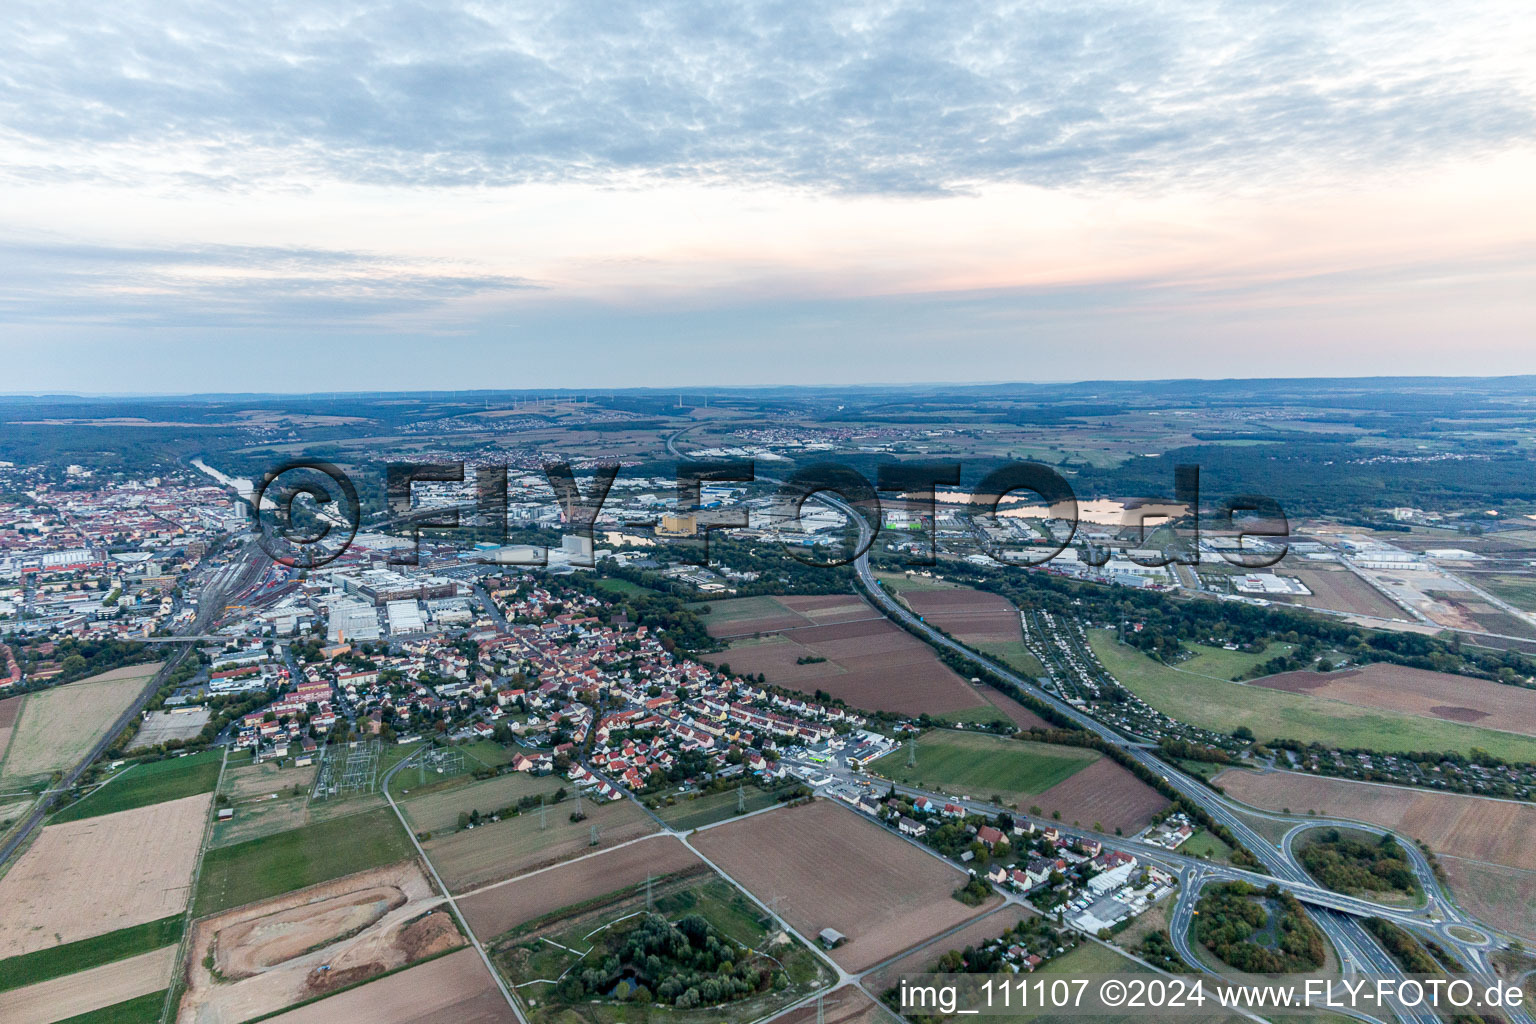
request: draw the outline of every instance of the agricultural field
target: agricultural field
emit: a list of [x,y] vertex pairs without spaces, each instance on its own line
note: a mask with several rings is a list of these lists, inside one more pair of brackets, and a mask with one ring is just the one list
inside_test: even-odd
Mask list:
[[[832,973],[804,944],[780,930],[769,914],[716,873],[707,869],[647,886],[625,886],[591,902],[511,931],[491,947],[493,961],[527,1006],[532,1024],[564,1022],[603,1024],[626,1017],[624,999],[606,995],[626,972],[643,981],[656,999],[646,1010],[648,1017],[683,1024],[717,1024],[722,1020],[758,1020],[794,1003],[834,980]],[[673,960],[666,948],[630,963],[603,968],[604,961],[622,956],[630,939],[643,928],[656,929],[659,918],[674,925],[687,916],[703,920],[716,941],[731,948],[730,967],[701,969]],[[688,986],[707,992],[715,979],[727,979],[746,988],[741,998],[697,1000],[698,1006],[676,1005],[677,993],[667,990],[678,972],[694,971]],[[759,987],[764,972],[784,974],[784,985]],[[594,970],[604,979],[591,989],[584,979]],[[559,987],[548,982],[559,977],[567,980]],[[572,978],[583,987],[572,992]]]
[[[657,814],[671,827],[680,831],[692,830],[734,817],[739,813],[749,813],[773,806],[777,803],[777,795],[789,787],[781,787],[777,790],[765,790],[753,785],[744,785],[739,797],[735,788],[716,793],[683,795],[676,798],[676,802],[655,808]],[[745,811],[738,810],[744,802]]]
[[211,717],[212,711],[207,707],[196,710],[163,710],[151,712],[141,722],[129,752],[168,742],[189,740],[198,736]]
[[222,748],[186,756],[130,766],[82,799],[58,812],[50,819],[53,824],[74,821],[210,792],[216,787],[223,758]]
[[1110,631],[1090,630],[1088,639],[1104,667],[1119,681],[1159,711],[1190,724],[1225,732],[1247,725],[1261,741],[1284,738],[1346,748],[1355,747],[1384,751],[1456,750],[1466,753],[1476,746],[1513,761],[1536,761],[1536,739],[1469,725],[1368,708],[1272,689],[1259,685],[1234,683],[1161,664],[1132,648],[1118,644]]
[[204,1024],[235,1024],[297,1004],[463,945],[465,939],[415,859],[344,877],[195,922],[187,960],[186,988],[180,1003],[179,1016]]
[[1062,820],[1092,826],[1099,831],[1117,831],[1129,835],[1147,827],[1155,815],[1169,804],[1167,799],[1118,764],[1106,758],[1101,758],[1087,767],[1035,797],[1032,803],[1039,805],[1046,814],[1061,813]]
[[198,916],[258,901],[345,875],[403,860],[412,854],[410,841],[392,811],[382,808],[209,850],[203,861],[194,910]]
[[0,771],[0,780],[14,780],[49,774],[68,767],[80,760],[142,692],[148,680],[160,669],[158,663],[113,670],[94,677],[28,694],[15,721]]
[[267,1019],[270,1024],[334,1024],[338,1021],[366,1021],[370,1024],[435,1024],[447,1020],[459,1024],[513,1024],[517,1020],[478,954],[468,947]]
[[1099,759],[1100,755],[1091,750],[1049,745],[988,735],[939,729],[926,732],[916,742],[916,767],[908,767],[909,752],[903,746],[870,765],[873,773],[906,784],[953,794],[966,794],[982,800],[995,793],[1011,806],[1037,796]]
[[57,945],[0,961],[0,992],[74,974],[89,968],[131,958],[178,943],[183,933],[184,915],[177,914],[162,919],[62,945]]
[[881,617],[879,613],[858,596],[849,595],[800,595],[748,597],[709,602],[704,621],[710,635],[723,640],[819,625],[826,625]]
[[457,893],[594,851],[589,837],[594,826],[599,832],[598,848],[611,847],[656,831],[657,825],[644,811],[627,800],[608,802],[585,801],[586,820],[570,822],[574,801],[549,806],[545,817],[547,828],[540,829],[540,815],[537,810],[425,842],[424,849],[450,890]]
[[1232,798],[1269,811],[1290,808],[1293,813],[1309,812],[1379,825],[1426,843],[1438,853],[1536,871],[1536,805],[1526,803],[1329,778],[1279,771],[1262,773],[1230,768],[1215,779]]
[[45,826],[31,846],[0,880],[0,905],[7,909],[0,919],[0,959],[65,944],[165,918],[184,910],[212,795],[204,794],[78,821]]
[[[459,815],[477,810],[487,817],[503,808],[516,805],[520,798],[544,796],[551,799],[557,790],[571,785],[568,781],[553,775],[536,777],[524,772],[515,772],[476,782],[465,774],[438,784],[431,782],[422,789],[411,788],[407,797],[399,801],[413,831],[439,834],[458,830]],[[408,768],[393,781],[398,790],[402,780],[413,781],[412,772]],[[569,815],[569,806],[551,804],[550,814]]]
[[1536,690],[1474,678],[1375,662],[1356,669],[1326,673],[1292,672],[1253,679],[1252,685],[1356,705],[1410,714],[1415,716],[1476,725],[1536,737]]
[[967,643],[1019,641],[1023,638],[1019,613],[1007,599],[999,595],[964,587],[934,590],[901,591],[901,599],[912,611],[930,624]]
[[1536,942],[1536,871],[1529,871],[1452,856],[1440,856],[1438,860],[1446,872],[1450,887],[1458,902],[1479,921],[1525,939],[1528,948]]
[[878,995],[895,986],[901,975],[931,973],[942,955],[950,950],[962,950],[969,946],[976,946],[998,937],[1026,918],[1037,916],[1034,912],[1019,904],[1006,904],[992,913],[978,919],[929,946],[915,951],[880,968],[863,979],[868,990]]
[[775,1018],[775,1024],[891,1024],[892,1016],[855,986],[846,985],[830,992],[821,1000],[820,1009],[814,1001]]
[[951,896],[967,879],[962,873],[859,816],[824,800],[732,822],[695,834],[693,845],[766,904],[778,899],[781,915],[802,934],[813,935],[830,926],[850,940],[829,954],[847,970],[861,970],[991,908],[993,900],[979,909],[967,907]]
[[760,637],[734,641],[728,650],[705,657],[714,665],[728,664],[733,671],[764,675],[768,682],[809,693],[820,690],[856,708],[891,711],[899,714],[946,713],[986,707],[986,702],[977,690],[942,663],[930,647],[882,617],[833,624],[805,626]]
[[[75,974],[19,988],[6,993],[4,1018],[7,1024],[51,1024],[104,1009],[137,998],[162,993],[171,981],[177,947],[171,945],[126,959],[89,968]],[[161,1009],[161,1003],[153,1003],[156,1014]]]
[[489,941],[518,926],[564,909],[586,904],[627,887],[642,886],[649,877],[656,880],[708,870],[702,861],[675,837],[660,834],[614,850],[602,852],[486,887],[457,901],[471,930],[483,941]]
[[0,764],[3,764],[10,739],[24,699],[24,695],[19,695],[0,700]]

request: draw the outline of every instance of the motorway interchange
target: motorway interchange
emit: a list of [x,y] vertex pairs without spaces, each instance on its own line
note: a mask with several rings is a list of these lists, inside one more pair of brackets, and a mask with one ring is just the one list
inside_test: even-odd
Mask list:
[[[1263,839],[1225,798],[1156,756],[1144,741],[1132,739],[1042,689],[1039,685],[923,622],[885,592],[873,574],[867,552],[870,530],[863,517],[837,497],[823,492],[816,497],[847,515],[860,527],[859,555],[854,564],[859,585],[881,612],[934,645],[973,661],[1140,762],[1225,827],[1262,862],[1269,876],[1177,856],[1152,846],[1158,857],[1179,865],[1180,895],[1170,918],[1170,936],[1182,958],[1207,970],[1188,944],[1188,926],[1194,905],[1206,881],[1242,878],[1263,885],[1273,882],[1314,908],[1314,919],[1337,950],[1345,975],[1358,973],[1392,975],[1402,973],[1395,961],[1360,924],[1358,916],[1379,916],[1420,935],[1428,934],[1454,953],[1476,977],[1491,984],[1496,978],[1488,959],[1494,941],[1470,942],[1456,935],[1456,928],[1491,937],[1490,929],[1468,918],[1441,889],[1427,861],[1413,843],[1405,843],[1426,896],[1425,907],[1410,911],[1335,894],[1317,885],[1296,860],[1290,844],[1295,834],[1313,825],[1361,828],[1358,823],[1324,818],[1301,820],[1278,845]],[[1434,1024],[1438,1019],[1431,1010],[1394,1006],[1397,1017],[1421,1024]],[[1139,845],[1116,837],[1099,837],[1106,845],[1135,851]],[[1508,1017],[1523,1024],[1532,1020],[1522,1009],[1509,1009]],[[1350,1014],[1369,1021],[1377,1019],[1357,1010]],[[975,809],[986,814],[986,805],[975,804]]]

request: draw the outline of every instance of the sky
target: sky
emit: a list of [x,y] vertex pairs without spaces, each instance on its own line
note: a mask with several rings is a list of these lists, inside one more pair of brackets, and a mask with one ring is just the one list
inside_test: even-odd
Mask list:
[[0,391],[177,392],[903,383],[1126,378],[1536,373],[1536,15],[1527,3],[1284,2],[836,3],[669,2],[356,4],[317,0],[259,5],[11,0],[0,50]]

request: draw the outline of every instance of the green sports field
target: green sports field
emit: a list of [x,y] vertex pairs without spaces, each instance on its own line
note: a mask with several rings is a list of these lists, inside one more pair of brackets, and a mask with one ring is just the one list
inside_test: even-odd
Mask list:
[[1101,663],[1116,679],[1159,711],[1188,724],[1225,732],[1247,725],[1261,741],[1282,738],[1346,748],[1361,748],[1390,752],[1455,750],[1466,753],[1476,746],[1511,761],[1536,761],[1536,739],[1462,724],[1370,709],[1322,698],[1230,682],[1219,676],[1198,674],[1181,667],[1168,667],[1132,648],[1118,644],[1112,632],[1092,629],[1088,638]]
[[132,766],[92,793],[54,815],[51,823],[67,822],[140,807],[212,791],[217,783],[223,755],[222,749]]
[[1010,804],[1034,796],[1062,782],[1098,759],[1099,755],[1093,751],[949,730],[933,730],[918,738],[916,768],[910,768],[905,747],[874,762],[872,770],[885,777],[910,785],[984,799],[996,794]]
[[204,858],[196,896],[197,916],[272,897],[341,876],[406,859],[412,854],[411,842],[392,811],[385,807],[210,850]]

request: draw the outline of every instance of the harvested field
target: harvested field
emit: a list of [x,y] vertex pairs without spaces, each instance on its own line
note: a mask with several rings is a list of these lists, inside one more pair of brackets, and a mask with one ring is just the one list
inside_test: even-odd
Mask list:
[[881,617],[877,611],[860,597],[850,594],[810,595],[761,596],[712,602],[710,614],[704,618],[710,635],[721,638],[738,637]]
[[870,991],[878,993],[895,986],[900,975],[931,973],[940,957],[949,950],[963,950],[968,946],[977,946],[998,937],[1026,918],[1040,916],[1018,904],[1011,904],[977,920],[943,939],[893,962],[863,979]]
[[162,991],[168,986],[173,968],[177,946],[171,945],[147,953],[7,992],[4,997],[6,1024],[49,1024],[106,1007],[150,993]]
[[158,663],[115,670],[84,680],[29,694],[21,715],[15,722],[0,777],[8,779],[43,775],[72,766],[104,735],[109,727],[143,690],[148,679],[158,671]]
[[1462,906],[1481,922],[1525,939],[1528,946],[1536,940],[1536,871],[1525,871],[1475,860],[1446,856],[1439,859],[1446,872],[1451,889]]
[[194,923],[186,972],[187,989],[180,1003],[178,1019],[199,1024],[236,1024],[461,945],[465,941],[416,860],[351,875]]
[[775,598],[779,603],[815,624],[831,624],[874,617],[880,614],[861,597],[851,594],[829,595],[788,595]]
[[159,804],[48,827],[0,881],[0,906],[7,908],[0,920],[0,959],[164,918],[185,909],[193,870],[212,798],[209,793]]
[[599,847],[610,847],[655,832],[658,828],[652,819],[627,799],[599,805],[587,800],[587,819],[579,822],[568,821],[574,804],[568,801],[548,808],[546,829],[540,829],[537,810],[427,842],[423,848],[451,891],[457,893],[595,851],[589,842],[592,827],[599,829]]
[[[409,796],[400,803],[414,831],[451,832],[457,828],[459,816],[478,809],[483,816],[488,816],[504,808],[516,805],[520,797],[552,794],[567,783],[555,776],[536,777],[523,771],[501,775],[481,782],[451,785],[417,796],[414,788]],[[552,806],[551,814],[559,813],[559,808]],[[408,769],[403,775],[411,775]]]
[[19,695],[0,700],[0,764],[3,764],[5,755],[14,726],[20,711],[24,696]]
[[371,1024],[434,1024],[447,1020],[459,1024],[507,1024],[516,1020],[479,955],[472,949],[463,949],[426,963],[270,1018],[272,1024],[333,1024],[337,1021],[367,1021]]
[[901,714],[942,713],[980,707],[987,703],[975,689],[938,660],[932,649],[884,618],[817,626],[810,626],[762,638],[736,641],[729,650],[706,658],[715,664],[728,663],[735,672],[763,673],[769,682],[810,693],[819,689],[860,709],[889,711]]
[[673,836],[656,836],[618,849],[547,869],[480,890],[457,901],[470,929],[485,943],[519,925],[561,909],[579,904],[629,886],[643,884],[648,877],[658,878],[705,867],[702,861]]
[[[822,1020],[827,1024],[888,1024],[896,1018],[850,983],[829,993],[821,1000]],[[818,1017],[817,1004],[813,1001],[774,1019],[776,1024],[816,1024]]]
[[728,823],[694,835],[694,846],[765,903],[778,898],[783,917],[803,934],[813,936],[827,926],[842,932],[850,940],[829,955],[847,970],[861,970],[978,914],[978,909],[964,906],[950,895],[966,881],[966,875],[830,801],[816,801],[811,804]]
[[1230,768],[1215,779],[1235,799],[1269,810],[1291,808],[1293,812],[1314,810],[1321,814],[1363,821],[1396,830],[1427,844],[1438,853],[1536,871],[1536,805],[1478,797],[1318,777],[1288,772],[1259,773]]
[[1037,727],[1045,729],[1053,728],[1050,724],[1021,703],[998,690],[987,687],[978,690],[986,700],[1000,711],[1019,729],[1025,731]]
[[1362,706],[1401,712],[1418,716],[1479,725],[1483,727],[1536,736],[1536,691],[1474,678],[1374,662],[1356,670],[1327,673],[1291,672],[1251,680],[1250,684],[1287,692],[1300,693]]
[[1334,568],[1291,568],[1288,562],[1285,573],[1296,576],[1312,593],[1307,596],[1278,596],[1276,601],[1311,608],[1321,608],[1380,618],[1408,618],[1407,613],[1400,609],[1368,583],[1341,566]]
[[913,611],[929,623],[968,643],[1004,642],[1022,640],[1020,614],[1007,599],[999,595],[967,588],[956,588],[951,590],[923,590],[902,594],[902,598]]
[[1128,836],[1148,826],[1152,818],[1168,804],[1167,799],[1115,762],[1104,757],[1064,781],[1039,794],[1033,801],[1047,811],[1060,810],[1064,820],[1081,822],[1085,825],[1102,825],[1102,831],[1122,830]]
[[152,712],[143,719],[130,751],[153,746],[173,740],[187,740],[198,736],[211,717],[211,710],[205,707],[194,711],[183,711],[165,710]]

